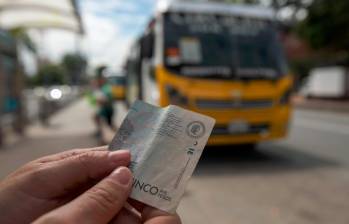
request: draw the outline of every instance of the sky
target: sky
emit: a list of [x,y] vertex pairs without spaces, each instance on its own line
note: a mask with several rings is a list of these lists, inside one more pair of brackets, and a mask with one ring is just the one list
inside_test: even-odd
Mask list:
[[[88,57],[90,68],[105,64],[110,67],[112,71],[118,71],[123,64],[130,48],[131,44],[142,31],[152,15],[157,0],[78,0],[79,9],[82,17],[85,34],[81,39],[71,32],[60,30],[47,30],[43,32],[43,35],[39,35],[38,31],[31,31],[30,34],[38,44],[41,57],[46,58],[54,62],[59,62],[63,55],[67,53],[74,52],[78,50]],[[23,52],[23,59],[27,73],[32,76],[36,70],[36,64],[35,59],[28,52]]]
[[[122,65],[130,47],[135,38],[140,34],[152,15],[155,6],[156,0],[78,0],[80,10],[85,31],[85,35],[80,39],[74,34],[68,31],[58,30],[46,30],[42,36],[35,31],[30,32],[33,39],[44,44],[39,49],[41,55],[51,61],[58,62],[65,53],[69,52],[74,52],[78,49],[88,57],[91,67],[95,67],[102,64],[106,64],[113,70],[118,70]],[[24,53],[25,61],[29,64],[28,73],[34,73],[36,69],[33,62],[33,59],[28,56],[28,54]]]

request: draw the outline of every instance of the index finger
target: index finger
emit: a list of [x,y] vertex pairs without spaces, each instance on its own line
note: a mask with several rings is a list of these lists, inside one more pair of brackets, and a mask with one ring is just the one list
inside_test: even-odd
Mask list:
[[[90,181],[96,180],[98,181],[106,176],[119,166],[128,166],[130,159],[130,151],[122,150],[111,152],[103,150],[82,150],[77,153],[67,153],[63,156],[52,156],[56,159],[46,158],[44,163],[38,164],[36,170],[26,177],[32,182],[38,183],[35,185],[29,185],[33,187],[33,189],[27,189],[32,192],[36,192],[36,196],[44,198],[51,197],[56,197],[63,196],[70,193],[73,190]],[[38,192],[35,187],[38,185],[46,186]]]

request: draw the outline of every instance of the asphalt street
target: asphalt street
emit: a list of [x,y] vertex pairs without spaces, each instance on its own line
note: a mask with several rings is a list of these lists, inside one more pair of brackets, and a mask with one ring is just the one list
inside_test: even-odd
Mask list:
[[[349,224],[349,114],[314,111],[296,110],[293,119],[288,139],[259,145],[256,151],[245,150],[235,146],[213,147],[207,147],[189,184],[187,190],[178,210],[185,224],[309,224],[313,223],[320,224]],[[97,144],[91,136],[93,129],[93,124],[91,120],[92,110],[85,101],[78,101],[60,112],[52,118],[52,125],[50,129],[43,129],[39,126],[31,127],[26,138],[16,144],[0,150],[0,178],[5,176],[14,169],[26,162],[38,157],[72,148],[93,146]],[[124,108],[119,105],[118,124],[126,114]]]
[[348,167],[349,161],[349,115],[336,113],[300,110],[295,110],[288,139],[277,142],[261,144],[256,151],[249,152],[235,146],[217,147],[207,147],[180,207],[179,212],[183,218],[185,223],[215,223],[230,224],[234,223],[251,224],[294,223],[298,224],[315,223],[326,223],[345,224],[349,223],[349,171]]

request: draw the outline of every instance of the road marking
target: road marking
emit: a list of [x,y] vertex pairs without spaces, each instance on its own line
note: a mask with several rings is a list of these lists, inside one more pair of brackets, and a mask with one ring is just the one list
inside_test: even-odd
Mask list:
[[308,119],[302,119],[296,118],[293,123],[294,125],[299,126],[310,129],[323,131],[335,133],[345,135],[349,135],[349,126],[336,123],[327,122],[323,121],[312,120]]

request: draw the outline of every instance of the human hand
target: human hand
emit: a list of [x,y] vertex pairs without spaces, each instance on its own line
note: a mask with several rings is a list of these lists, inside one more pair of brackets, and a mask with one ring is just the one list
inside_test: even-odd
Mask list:
[[106,176],[116,168],[120,166],[128,166],[130,159],[130,155],[128,151],[108,152],[105,147],[98,148],[77,150],[69,151],[41,158],[27,164],[3,180],[0,184],[0,223],[29,223],[44,214],[68,202],[84,191],[92,186]]
[[76,223],[80,222],[86,224],[92,223],[107,224],[107,223],[116,224],[182,224],[178,216],[169,214],[156,209],[133,200],[129,200],[130,204],[127,203],[128,196],[131,190],[132,182],[132,176],[130,171],[125,167],[121,167],[117,169],[109,176],[92,188],[69,203],[39,218],[34,224],[57,224]]
[[[0,185],[0,223],[28,223],[42,216],[36,223],[47,223],[47,219],[59,223],[74,223],[78,220],[83,223],[106,223],[114,217],[115,223],[122,223],[117,220],[132,220],[136,222],[121,221],[124,223],[140,223],[139,220],[143,217],[143,221],[152,220],[151,224],[168,223],[180,223],[179,218],[175,216],[168,215],[148,207],[144,208],[142,216],[123,207],[131,188],[130,180],[126,185],[124,181],[117,181],[119,175],[132,179],[131,174],[128,169],[120,166],[127,166],[130,160],[130,155],[128,151],[107,152],[105,147],[85,150],[74,150],[39,159],[28,164],[6,178]],[[117,167],[120,167],[106,178],[104,178]],[[80,207],[85,201],[87,205]],[[84,193],[88,188],[92,188],[85,193]]]

